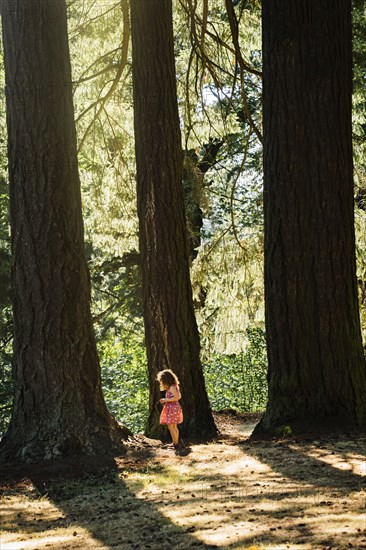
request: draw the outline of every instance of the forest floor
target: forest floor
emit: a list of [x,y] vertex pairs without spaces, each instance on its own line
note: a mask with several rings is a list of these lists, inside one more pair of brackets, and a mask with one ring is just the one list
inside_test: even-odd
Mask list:
[[137,445],[128,449],[125,456],[99,461],[95,459],[67,460],[31,465],[9,464],[1,467],[0,484],[2,492],[1,505],[0,550],[135,549],[172,549],[207,548],[240,549],[366,549],[366,438],[345,434],[341,436],[321,436],[317,440],[289,438],[265,441],[250,441],[249,437],[258,419],[258,415],[230,414],[215,414],[221,436],[217,441],[192,446],[189,456],[181,457],[154,441],[141,437]]

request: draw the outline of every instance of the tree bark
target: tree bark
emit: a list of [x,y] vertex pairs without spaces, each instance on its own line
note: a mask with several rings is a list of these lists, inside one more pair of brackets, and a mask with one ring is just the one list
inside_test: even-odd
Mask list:
[[36,460],[80,453],[92,454],[109,452],[121,448],[121,437],[127,437],[128,431],[121,429],[107,410],[102,393],[100,370],[91,320],[89,276],[85,257],[79,176],[78,172],[65,1],[37,2],[26,0],[11,0],[2,4],[3,37],[5,58],[12,247],[12,272],[14,335],[13,375],[14,381],[14,406],[10,426],[1,444],[1,456],[6,459]]
[[267,410],[255,433],[275,433],[277,428],[286,424],[295,428],[325,425],[337,427],[346,425],[366,429],[366,375],[360,330],[355,269],[355,255],[351,110],[352,76],[351,27],[351,0],[305,0],[301,2],[284,0],[263,0],[263,100],[264,146],[265,271],[266,320],[269,369],[269,398]]
[[145,332],[149,370],[150,396],[150,411],[146,431],[150,437],[164,438],[165,431],[159,424],[159,399],[161,395],[155,378],[159,370],[170,368],[177,374],[181,382],[182,402],[185,418],[181,431],[183,436],[207,438],[217,434],[205,388],[199,353],[200,349],[198,332],[194,314],[189,271],[189,264],[182,182],[182,152],[176,90],[171,0],[131,0],[131,8],[136,161],[137,165],[137,195],[141,253]]

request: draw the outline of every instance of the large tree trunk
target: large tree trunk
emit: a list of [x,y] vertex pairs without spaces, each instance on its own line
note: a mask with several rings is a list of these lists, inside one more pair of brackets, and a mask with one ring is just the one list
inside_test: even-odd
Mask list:
[[266,320],[269,368],[269,399],[267,411],[256,432],[274,432],[281,424],[296,427],[320,424],[338,426],[345,424],[366,428],[366,370],[361,341],[355,271],[355,239],[354,235],[351,115],[352,67],[351,42],[351,0],[263,0],[264,195],[265,199],[265,274]]
[[71,72],[67,36],[66,6],[64,0],[40,3],[26,0],[4,1],[2,17],[5,59],[11,218],[12,248],[13,259],[12,270],[14,329],[14,409],[9,429],[2,442],[1,453],[3,457],[35,460],[79,453],[105,453],[117,448],[126,431],[122,431],[107,410],[102,394],[100,372],[90,312],[90,286],[85,256],[71,84]]
[[159,406],[160,392],[155,378],[158,371],[170,367],[179,377],[182,390],[182,402],[185,418],[181,433],[190,437],[210,437],[216,435],[216,431],[205,388],[199,354],[200,350],[199,339],[193,308],[182,184],[182,151],[176,93],[171,0],[131,0],[136,161],[137,165],[137,192],[143,284],[145,330],[150,382],[150,411],[146,432],[151,437],[164,438],[164,432],[159,424]]

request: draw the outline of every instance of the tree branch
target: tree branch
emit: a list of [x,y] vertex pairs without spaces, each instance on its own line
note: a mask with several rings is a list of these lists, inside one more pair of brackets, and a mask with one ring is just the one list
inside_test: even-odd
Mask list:
[[239,36],[238,21],[236,17],[232,0],[225,0],[226,8],[230,26],[235,53],[236,61],[238,63],[240,70],[241,92],[243,102],[243,106],[245,114],[249,124],[257,136],[260,142],[263,143],[263,138],[262,134],[257,126],[254,121],[251,115],[248,104],[245,90],[244,73],[246,69],[246,65],[243,59],[241,52],[239,41]]
[[121,49],[122,51],[120,63],[117,72],[108,92],[103,96],[94,102],[77,118],[76,123],[91,109],[99,105],[97,112],[88,126],[81,140],[78,149],[78,153],[82,148],[84,143],[95,121],[104,107],[109,98],[112,96],[118,85],[122,76],[124,70],[127,64],[130,33],[130,22],[128,5],[126,0],[121,0],[121,6],[123,17],[123,40]]

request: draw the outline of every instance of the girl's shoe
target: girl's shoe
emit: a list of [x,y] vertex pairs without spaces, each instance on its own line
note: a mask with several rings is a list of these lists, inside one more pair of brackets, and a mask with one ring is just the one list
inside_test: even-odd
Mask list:
[[190,449],[186,447],[183,447],[178,444],[178,445],[175,446],[175,454],[179,456],[186,456],[190,453]]
[[176,451],[182,451],[187,448],[185,444],[181,438],[179,438],[179,440],[177,444],[174,444],[174,447]]

